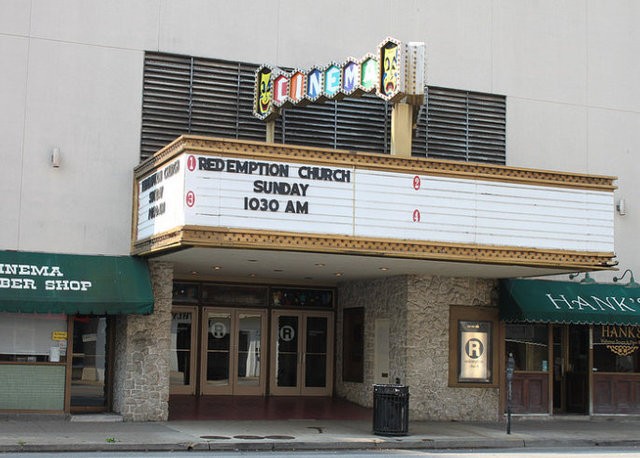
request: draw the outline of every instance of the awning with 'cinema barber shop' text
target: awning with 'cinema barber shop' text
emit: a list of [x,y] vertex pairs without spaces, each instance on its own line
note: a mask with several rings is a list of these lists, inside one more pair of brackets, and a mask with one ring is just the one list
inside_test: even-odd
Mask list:
[[0,251],[0,311],[22,313],[48,313],[109,315],[118,314],[148,314],[152,312],[154,303],[149,272],[146,262],[142,259],[126,256],[111,256],[79,255],[33,252],[9,251]]

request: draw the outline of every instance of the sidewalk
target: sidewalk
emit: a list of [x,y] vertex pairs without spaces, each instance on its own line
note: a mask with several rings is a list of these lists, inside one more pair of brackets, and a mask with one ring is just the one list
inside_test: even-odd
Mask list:
[[513,419],[511,435],[506,435],[506,423],[429,422],[409,422],[409,435],[400,437],[385,437],[372,434],[372,422],[358,421],[291,420],[283,421],[176,421],[156,423],[124,423],[116,416],[96,416],[64,418],[7,416],[0,418],[0,452],[127,451],[247,450],[325,450],[354,449],[427,449],[511,448],[560,446],[569,447],[600,446],[640,446],[640,419],[623,417],[587,419]]

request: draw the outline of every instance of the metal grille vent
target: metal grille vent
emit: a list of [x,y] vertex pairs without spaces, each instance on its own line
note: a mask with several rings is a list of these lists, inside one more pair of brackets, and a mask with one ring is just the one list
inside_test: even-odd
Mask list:
[[427,100],[425,109],[420,112],[414,138],[412,154],[431,158],[505,164],[506,134],[506,100],[504,96],[434,87],[426,87]]
[[[252,140],[265,140],[265,124],[252,115],[254,73],[258,66],[252,64],[148,52],[145,54],[141,144],[141,160],[145,159],[181,134],[193,134]],[[506,98],[502,96],[427,86],[427,104],[420,109],[414,134],[413,156],[505,164]],[[275,137],[277,142],[332,148],[387,153],[390,149],[390,105],[374,95],[365,95],[360,97],[284,109],[277,121]]]

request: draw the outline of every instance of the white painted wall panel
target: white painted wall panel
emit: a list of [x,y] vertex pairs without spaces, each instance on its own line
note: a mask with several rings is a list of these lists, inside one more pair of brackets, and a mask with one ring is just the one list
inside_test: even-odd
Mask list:
[[587,34],[587,2],[561,2],[550,0],[532,2],[497,1],[497,7],[493,11],[493,52],[492,56],[494,91],[501,93],[525,98],[556,101],[561,103],[582,104],[586,103],[587,81],[586,73],[588,53],[585,38]]
[[588,94],[588,104],[593,107],[637,112],[640,105],[640,60],[631,56],[637,55],[640,42],[640,29],[637,24],[640,13],[640,4],[635,0],[619,0],[613,4],[605,0],[590,0],[588,4],[588,34],[586,38],[589,51],[589,62],[587,70]]
[[0,34],[16,35],[24,37],[28,35],[30,26],[31,2],[23,0],[0,0]]
[[[0,65],[0,108],[2,115],[0,125],[0,137],[3,141],[0,145],[0,213],[0,247],[17,250],[19,243],[19,215],[22,197],[22,167],[25,107],[24,102],[26,95],[28,47],[28,40],[16,36],[0,36],[0,55],[5,62],[11,62],[11,65]],[[18,8],[12,2],[11,8]]]
[[[25,137],[23,159],[19,250],[96,254],[127,254],[130,246],[132,171],[138,160],[142,70],[142,53],[113,48],[97,47],[53,41],[32,39],[30,43],[24,133]],[[49,154],[53,146],[59,147],[62,155],[61,168],[53,169],[49,163]]]
[[32,0],[31,27],[31,35],[38,38],[82,44],[140,50],[156,50],[158,45],[158,29],[160,0],[104,0]]

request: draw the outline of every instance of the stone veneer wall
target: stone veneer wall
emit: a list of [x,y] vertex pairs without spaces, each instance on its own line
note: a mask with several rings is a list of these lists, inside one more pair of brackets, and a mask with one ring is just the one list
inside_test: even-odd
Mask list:
[[166,421],[168,417],[169,383],[169,367],[173,270],[172,264],[161,262],[149,262],[155,304],[153,313],[149,315],[130,315],[118,317],[116,327],[114,390],[113,410],[121,414],[125,421]]
[[[336,331],[336,394],[365,406],[372,406],[374,372],[375,320],[379,318],[390,318],[390,345],[389,378],[392,382],[398,377],[401,383],[405,383],[406,353],[407,348],[406,321],[406,308],[407,298],[406,277],[397,276],[388,278],[370,281],[362,281],[344,284],[338,288],[338,307]],[[342,347],[343,319],[342,310],[349,307],[365,307],[364,330],[364,383],[342,382]]]
[[[380,280],[356,282],[340,285],[338,293],[338,312],[336,360],[336,394],[365,406],[372,406],[374,322],[376,318],[391,318],[390,381],[399,376],[401,383],[409,385],[410,395],[410,418],[414,420],[485,420],[494,421],[499,419],[499,388],[454,388],[448,386],[449,355],[449,307],[453,305],[462,306],[497,306],[496,281],[470,278],[454,278],[434,276],[401,276]],[[349,383],[341,381],[342,359],[342,310],[347,307],[365,307],[365,340],[364,383]]]

